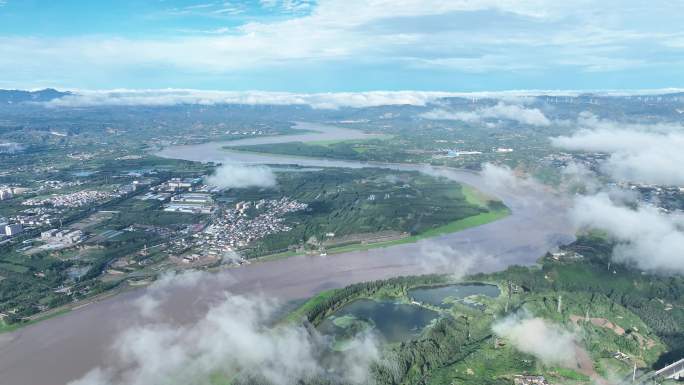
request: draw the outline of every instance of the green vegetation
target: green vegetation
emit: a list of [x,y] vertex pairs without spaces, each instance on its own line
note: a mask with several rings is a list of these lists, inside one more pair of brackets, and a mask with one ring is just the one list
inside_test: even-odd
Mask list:
[[375,248],[386,247],[402,244],[416,242],[422,239],[443,235],[490,223],[510,215],[510,210],[506,208],[496,208],[494,210],[451,222],[445,225],[434,228],[421,233],[404,238],[389,241],[361,244],[356,244],[330,248],[328,252],[332,254],[339,253],[363,250],[367,250]]
[[[284,218],[291,230],[271,235],[251,243],[241,252],[248,257],[280,258],[307,252],[339,252],[352,249],[387,246],[454,231],[498,218],[505,211],[494,202],[479,202],[472,199],[475,192],[456,183],[412,172],[399,172],[377,169],[324,169],[314,171],[278,172],[278,189],[231,189],[214,197],[226,206],[234,202],[287,197],[310,205],[306,211],[291,213]],[[112,199],[67,209],[55,216],[62,220],[61,227],[80,229],[86,233],[88,239],[76,246],[57,250],[40,250],[39,232],[56,227],[55,224],[28,230],[13,242],[0,248],[0,313],[6,315],[6,324],[28,320],[32,315],[96,295],[131,279],[153,278],[160,271],[174,267],[168,256],[188,251],[181,243],[172,243],[177,239],[191,236],[210,220],[210,216],[162,211],[162,201],[138,199],[149,190],[144,187],[131,193]],[[43,184],[25,167],[9,177],[0,177],[0,182],[12,183],[23,179],[23,186],[35,190],[0,204],[0,212],[9,217],[27,208],[20,203],[27,199],[84,190],[114,189],[118,186],[141,180],[153,187],[171,178],[193,178],[208,174],[212,169],[211,165],[146,156],[135,156],[118,160],[118,152],[84,161],[67,159],[57,162],[61,149],[45,155],[54,166],[41,159],[36,163],[52,170],[49,177],[59,181],[64,187],[39,189]],[[25,164],[35,158],[31,153],[12,160]]]
[[[0,311],[5,317],[3,322],[5,330],[25,321],[33,322],[33,315],[58,307],[96,295],[115,287],[120,283],[120,278],[103,279],[102,273],[116,260],[126,258],[131,259],[131,270],[143,272],[147,267],[168,257],[159,247],[144,255],[139,252],[146,247],[157,244],[185,227],[199,222],[199,216],[163,212],[159,201],[143,201],[137,197],[147,190],[143,188],[135,192],[76,207],[60,208],[52,224],[30,229],[0,248]],[[115,186],[131,183],[135,180],[144,180],[153,185],[173,177],[201,176],[209,170],[208,165],[150,157],[137,158],[115,161],[111,156],[71,165],[69,160],[55,163],[58,169],[51,174],[50,179],[59,181],[62,187],[51,187],[38,179],[41,175],[22,174],[22,183],[29,191],[0,204],[5,216],[24,215],[22,211],[33,207],[20,204],[27,199],[84,190],[113,190]],[[40,232],[60,226],[64,229],[80,229],[88,235],[88,239],[74,247],[55,250],[37,249],[43,243],[36,239]],[[95,173],[85,178],[73,170],[89,170]],[[147,176],[129,175],[130,170],[144,170]],[[8,183],[8,178],[0,177],[0,181]],[[22,162],[30,162],[33,157],[29,156]],[[49,205],[40,210],[54,210]],[[134,225],[148,226],[143,228]]]
[[[308,210],[287,214],[287,223],[293,228],[289,231],[270,235],[252,244],[243,252],[249,257],[269,256],[273,258],[291,255],[295,252],[329,252],[333,253],[399,244],[448,233],[483,224],[500,218],[508,214],[508,210],[500,202],[492,201],[469,202],[464,194],[462,185],[449,180],[437,178],[418,173],[366,168],[362,169],[341,169],[299,172],[278,172],[278,189],[243,189],[226,191],[224,195],[236,201],[289,198],[309,205]],[[472,199],[473,191],[470,187],[468,191]]]
[[440,226],[429,229],[414,235],[399,239],[370,243],[360,243],[328,248],[328,253],[332,254],[392,246],[396,245],[416,242],[422,239],[443,235],[490,223],[510,215],[510,210],[499,201],[494,200],[468,185],[461,185],[461,192],[466,202],[473,206],[488,210],[469,217],[455,220]]
[[[291,229],[255,241],[239,252],[248,257],[263,256],[265,260],[285,257],[308,252],[337,252],[398,244],[455,231],[499,218],[508,212],[500,203],[480,198],[475,191],[450,181],[412,172],[403,172],[380,169],[324,169],[312,171],[278,172],[278,189],[231,189],[215,195],[216,200],[230,206],[234,202],[287,197],[308,204],[308,210],[288,214],[284,219]],[[6,247],[0,255],[0,313],[7,315],[6,324],[16,323],[38,313],[90,297],[111,289],[128,280],[154,278],[159,272],[177,266],[168,258],[190,249],[175,240],[190,237],[212,218],[207,215],[164,212],[160,201],[139,199],[148,189],[142,188],[131,194],[107,201],[73,209],[63,227],[82,229],[89,238],[76,246],[57,250],[36,250],[29,254],[17,247]],[[128,170],[147,170],[143,179],[154,185],[174,177],[197,177],[210,172],[210,166],[156,158],[138,158],[122,161],[117,167],[109,160],[98,160],[94,167],[98,172],[91,183],[79,185],[79,189],[94,188],[100,183],[114,179],[126,184],[142,177],[128,175]],[[23,238],[30,242],[24,249],[36,248],[41,242],[28,240],[36,237],[42,229],[37,229]],[[27,197],[10,200],[9,209],[19,210],[26,207],[16,203]],[[74,180],[75,176],[65,172],[62,177]]]
[[302,305],[298,307],[295,311],[289,313],[286,319],[288,321],[296,321],[305,318],[309,318],[311,314],[315,314],[316,310],[324,306],[334,299],[336,294],[336,290],[328,290],[324,291],[309,299]]
[[436,236],[458,231],[492,222],[507,216],[510,215],[510,211],[505,207],[494,207],[490,206],[491,211],[490,211],[465,218],[428,230],[418,235],[417,238],[420,239]]
[[298,156],[365,161],[396,161],[396,154],[391,150],[386,147],[385,143],[393,137],[390,135],[385,135],[384,137],[364,140],[329,140],[306,142],[308,143],[298,142],[279,143],[264,145],[235,146],[225,147],[231,150]]
[[28,321],[19,323],[15,321],[11,322],[7,322],[7,320],[0,320],[0,334],[3,333],[14,331],[22,327],[28,326],[35,323],[42,321],[65,314],[69,312],[69,309],[62,309],[55,311],[51,312],[43,316],[34,318]]
[[[588,384],[598,377],[628,376],[634,363],[645,370],[659,367],[681,356],[684,345],[684,299],[679,295],[684,289],[684,280],[680,277],[654,277],[615,263],[608,267],[612,244],[602,237],[591,235],[582,237],[566,249],[567,257],[556,260],[547,255],[537,267],[513,267],[501,272],[469,276],[468,281],[495,282],[504,290],[499,298],[476,297],[484,308],[474,308],[458,303],[444,309],[429,307],[444,314],[412,341],[384,346],[388,356],[395,360],[390,369],[382,365],[374,366],[375,381],[379,384],[510,384],[515,374],[542,374],[553,384]],[[546,365],[534,356],[520,352],[504,339],[498,338],[491,330],[491,324],[507,314],[524,312],[575,333],[591,362],[590,367],[570,368]],[[318,326],[328,317],[339,323],[355,325],[342,318],[334,318],[337,311],[350,302],[360,298],[387,299],[409,303],[408,289],[420,286],[445,284],[450,278],[443,276],[399,278],[353,285],[343,289],[328,291],[305,303],[288,318],[289,322],[303,318]],[[614,357],[617,351],[624,354],[624,358]],[[559,297],[562,301],[559,313]]]

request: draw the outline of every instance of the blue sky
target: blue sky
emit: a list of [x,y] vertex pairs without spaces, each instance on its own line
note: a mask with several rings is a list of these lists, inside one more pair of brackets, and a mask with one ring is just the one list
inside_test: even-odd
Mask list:
[[198,89],[321,92],[385,90],[411,90],[468,91],[524,89],[632,89],[684,87],[684,30],[681,26],[684,1],[586,0],[561,1],[553,0],[268,0],[239,1],[143,0],[94,1],[0,0],[0,88],[29,88],[44,87],[96,89],[194,88]]

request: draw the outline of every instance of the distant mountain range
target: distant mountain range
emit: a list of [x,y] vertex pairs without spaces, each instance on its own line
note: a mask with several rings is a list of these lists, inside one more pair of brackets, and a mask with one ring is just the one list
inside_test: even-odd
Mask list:
[[67,95],[71,95],[71,92],[63,92],[50,88],[36,91],[12,90],[0,90],[0,104],[10,104],[26,102],[47,102]]

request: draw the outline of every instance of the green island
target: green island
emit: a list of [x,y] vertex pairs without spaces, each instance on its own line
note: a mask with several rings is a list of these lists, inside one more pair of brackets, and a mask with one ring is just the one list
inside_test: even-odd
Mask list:
[[286,217],[292,228],[288,231],[270,235],[249,246],[243,252],[250,257],[263,257],[267,259],[304,253],[336,253],[402,244],[445,234],[488,223],[509,215],[510,211],[504,204],[483,194],[471,187],[441,178],[437,178],[416,172],[394,171],[382,169],[336,169],[332,174],[330,170],[278,173],[278,190],[252,189],[236,192],[228,190],[227,194],[239,193],[236,199],[254,201],[262,199],[276,199],[285,196],[308,205],[307,210],[291,213]]
[[261,153],[269,153],[273,154],[310,157],[364,161],[397,161],[397,156],[396,151],[392,148],[388,147],[388,142],[392,142],[392,135],[385,135],[379,138],[356,140],[326,140],[306,142],[290,142],[259,145],[225,146],[224,149]]
[[[684,287],[684,280],[680,277],[657,278],[623,265],[610,264],[611,242],[596,234],[586,234],[558,253],[544,255],[537,265],[529,267],[514,266],[497,273],[472,275],[461,279],[440,275],[401,277],[352,285],[341,289],[325,291],[313,297],[286,316],[282,322],[310,324],[320,332],[333,337],[330,347],[332,351],[344,350],[346,341],[371,328],[382,337],[384,353],[393,359],[393,365],[373,365],[372,376],[376,384],[510,384],[523,376],[542,376],[552,384],[597,384],[606,379],[630,379],[634,368],[642,376],[677,359],[684,350],[684,300],[679,294]],[[572,335],[578,347],[577,360],[573,365],[546,362],[538,356],[518,350],[507,335],[498,335],[496,324],[510,317],[538,319]],[[398,329],[404,330],[398,337],[394,331]],[[387,306],[396,310],[388,313]]]

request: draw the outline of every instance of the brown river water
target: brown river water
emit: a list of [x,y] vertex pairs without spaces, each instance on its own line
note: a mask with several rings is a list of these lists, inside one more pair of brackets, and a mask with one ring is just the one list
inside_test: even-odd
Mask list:
[[[574,240],[573,231],[565,215],[567,201],[546,190],[513,184],[493,184],[478,174],[468,171],[418,165],[355,162],[226,151],[223,146],[359,138],[368,137],[359,131],[319,125],[300,123],[298,127],[320,132],[278,137],[248,139],[221,143],[217,142],[167,148],[157,154],[164,157],[200,161],[234,162],[262,164],[292,164],[315,167],[378,167],[400,170],[413,170],[440,175],[472,186],[504,201],[512,211],[511,215],[495,222],[462,231],[409,244],[326,256],[304,256],[247,265],[217,272],[195,287],[171,288],[169,304],[162,309],[165,317],[171,321],[184,323],[196,320],[208,306],[220,299],[226,291],[233,293],[256,293],[277,298],[283,302],[300,300],[326,289],[342,287],[352,283],[404,275],[451,271],[484,272],[499,270],[514,264],[532,264],[550,248]],[[112,358],[111,348],[119,333],[132,325],[139,325],[145,322],[134,303],[149,289],[144,288],[115,296],[68,313],[0,336],[0,385],[62,385],[80,377],[93,368],[109,363]]]

